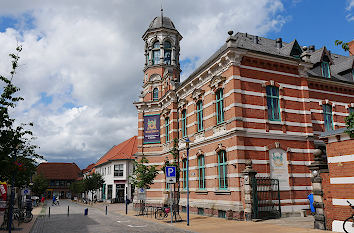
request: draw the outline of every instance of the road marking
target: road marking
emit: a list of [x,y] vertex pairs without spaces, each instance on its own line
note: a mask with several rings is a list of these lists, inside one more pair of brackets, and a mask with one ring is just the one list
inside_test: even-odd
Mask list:
[[129,220],[125,221],[118,221],[120,220],[116,221],[119,223],[124,222],[129,222]]
[[146,227],[147,225],[138,226],[128,225],[130,227]]

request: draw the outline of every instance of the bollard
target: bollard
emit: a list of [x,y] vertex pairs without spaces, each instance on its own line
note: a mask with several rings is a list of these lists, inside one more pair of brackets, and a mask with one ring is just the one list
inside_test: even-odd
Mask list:
[[49,208],[49,218],[50,216],[50,206]]
[[87,216],[88,214],[88,209],[87,207],[84,211],[84,215]]
[[67,216],[69,216],[69,207],[68,205],[67,212]]
[[108,208],[106,204],[105,213],[107,216]]

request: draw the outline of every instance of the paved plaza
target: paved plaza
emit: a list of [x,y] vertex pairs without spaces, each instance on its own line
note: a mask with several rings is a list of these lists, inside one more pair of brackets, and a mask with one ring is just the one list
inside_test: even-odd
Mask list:
[[[52,206],[48,203],[45,216],[39,216],[31,231],[33,233],[93,233],[102,232],[106,233],[115,232],[152,232],[172,232],[191,232],[181,229],[175,228],[165,224],[161,224],[130,216],[126,216],[115,212],[110,212],[106,216],[104,210],[98,208],[81,205],[68,200],[60,200],[60,206]],[[84,216],[84,209],[88,207],[88,215]],[[67,215],[68,205],[69,207],[69,216]],[[50,208],[50,217],[49,214],[49,206]]]

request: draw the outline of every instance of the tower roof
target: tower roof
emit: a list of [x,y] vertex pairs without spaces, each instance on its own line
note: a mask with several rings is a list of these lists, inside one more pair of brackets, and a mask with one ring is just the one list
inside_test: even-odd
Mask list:
[[152,29],[163,28],[173,29],[176,30],[176,29],[173,23],[169,17],[165,17],[157,16],[159,17],[155,17],[154,19],[150,24],[148,30]]

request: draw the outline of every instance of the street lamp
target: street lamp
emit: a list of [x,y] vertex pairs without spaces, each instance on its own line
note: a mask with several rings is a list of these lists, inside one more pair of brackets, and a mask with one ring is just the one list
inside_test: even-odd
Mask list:
[[187,172],[186,176],[187,175],[186,179],[187,193],[187,226],[189,226],[189,219],[190,221],[189,216],[189,154],[190,144],[189,146],[190,141],[188,137],[187,137],[185,141],[186,142],[187,156],[186,167],[187,165]]

